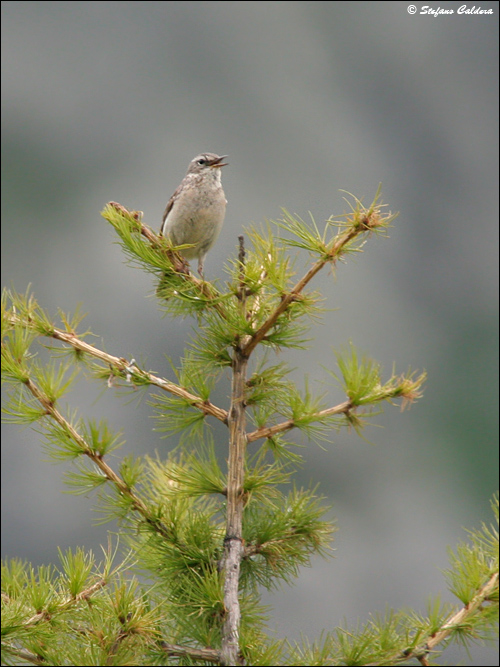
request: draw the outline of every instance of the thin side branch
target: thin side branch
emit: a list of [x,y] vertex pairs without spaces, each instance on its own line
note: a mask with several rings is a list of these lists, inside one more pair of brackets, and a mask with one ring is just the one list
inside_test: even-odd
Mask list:
[[275,325],[279,318],[288,308],[293,301],[297,299],[305,287],[320,270],[327,264],[335,261],[338,257],[342,248],[346,245],[354,238],[368,229],[364,227],[358,227],[349,229],[339,236],[336,241],[328,251],[327,255],[317,260],[300,280],[296,284],[288,294],[283,295],[281,303],[250,339],[241,352],[248,357],[251,353],[264,338],[271,328]]
[[[62,611],[73,606],[77,602],[90,599],[93,595],[107,584],[106,579],[102,579],[91,586],[74,597],[70,597],[64,602],[61,605],[58,609],[58,611]],[[45,620],[49,621],[54,614],[45,610],[34,615],[23,624],[25,628]]]
[[[227,424],[227,411],[191,393],[179,386],[144,370],[138,368],[135,363],[131,363],[124,358],[115,357],[80,339],[76,334],[53,328],[50,337],[68,344],[77,350],[102,361],[114,368],[118,371],[133,378],[134,375],[144,381],[178,397],[183,398],[205,414],[210,415]],[[31,328],[33,324],[14,315],[8,318],[12,325],[23,325]]]
[[[413,649],[403,651],[390,660],[390,664],[402,663],[414,658],[418,660],[423,665],[429,665],[428,656],[436,646],[444,641],[457,629],[464,625],[469,617],[486,602],[496,595],[498,595],[498,589],[499,573],[495,572],[468,604],[452,615],[445,621],[440,630],[430,637],[426,642]],[[374,667],[381,663],[369,663],[366,667]]]
[[499,573],[497,572],[492,575],[488,581],[478,592],[471,601],[455,614],[450,617],[444,624],[440,631],[430,638],[426,645],[427,650],[430,651],[449,636],[455,628],[463,624],[471,614],[475,612],[484,602],[489,600],[494,594],[498,595],[498,591]]
[[[112,201],[106,204],[111,207],[125,218],[133,218],[136,222],[141,235],[145,237],[149,242],[152,248],[162,251],[165,254],[172,266],[173,271],[183,277],[185,281],[195,285],[199,290],[203,297],[212,301],[211,306],[223,317],[225,317],[225,312],[218,301],[219,295],[216,289],[209,283],[199,279],[189,271],[189,265],[178,252],[165,246],[165,241],[163,236],[155,232],[149,227],[142,222],[142,211],[130,211],[120,204]],[[104,216],[109,222],[109,218],[103,213]]]
[[[270,427],[262,427],[254,431],[247,434],[247,441],[250,442],[263,438],[271,438],[280,433],[290,430],[296,426],[295,420],[291,419],[274,425]],[[352,408],[352,404],[350,401],[346,401],[338,405],[327,409],[310,416],[311,421],[319,420],[323,417],[339,414],[347,414]]]
[[147,507],[144,503],[129,487],[123,480],[84,439],[72,425],[63,416],[55,407],[52,401],[29,379],[24,384],[43,407],[47,415],[60,425],[76,444],[81,448],[82,454],[87,456],[99,469],[107,480],[114,484],[120,494],[126,497],[131,501],[131,505],[133,509],[142,515],[144,519],[160,533],[166,536],[170,536],[170,531],[156,518],[152,517]]

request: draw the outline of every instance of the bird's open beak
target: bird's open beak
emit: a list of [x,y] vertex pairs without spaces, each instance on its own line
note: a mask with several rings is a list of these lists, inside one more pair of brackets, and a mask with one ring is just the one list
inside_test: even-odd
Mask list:
[[227,155],[222,155],[224,156],[220,156],[211,163],[210,166],[212,168],[218,168],[229,165],[227,163],[222,162],[222,161],[229,156]]

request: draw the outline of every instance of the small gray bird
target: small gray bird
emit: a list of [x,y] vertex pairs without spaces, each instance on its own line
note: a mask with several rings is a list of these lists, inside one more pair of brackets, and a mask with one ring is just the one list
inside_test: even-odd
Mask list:
[[170,199],[165,210],[160,234],[170,239],[174,245],[192,244],[194,246],[180,251],[181,255],[186,259],[198,258],[198,272],[203,278],[203,267],[205,256],[216,240],[221,230],[224,220],[227,201],[221,183],[221,168],[229,163],[222,162],[227,156],[221,156],[211,153],[202,153],[194,158],[191,162],[185,177]]

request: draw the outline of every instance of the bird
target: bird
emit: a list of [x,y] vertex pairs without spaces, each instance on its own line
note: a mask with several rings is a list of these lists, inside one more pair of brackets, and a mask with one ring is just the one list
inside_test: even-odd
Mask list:
[[227,201],[221,183],[221,168],[229,164],[223,160],[229,156],[206,153],[199,154],[190,162],[186,175],[167,203],[159,235],[169,239],[175,246],[189,244],[193,246],[179,251],[182,257],[187,260],[198,258],[198,273],[204,279],[204,259],[218,237],[224,222]]

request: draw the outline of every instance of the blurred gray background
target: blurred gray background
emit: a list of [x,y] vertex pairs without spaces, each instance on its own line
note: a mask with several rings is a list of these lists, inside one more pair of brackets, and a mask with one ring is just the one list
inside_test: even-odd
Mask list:
[[[310,210],[318,223],[347,209],[340,188],[370,201],[380,181],[390,209],[401,211],[387,240],[371,238],[363,252],[338,268],[336,279],[324,272],[312,285],[326,295],[328,311],[308,351],[279,357],[292,360],[299,385],[307,372],[313,389],[330,391],[331,405],[343,399],[339,391],[326,387],[323,366],[335,367],[334,351],[351,341],[383,365],[385,373],[425,368],[429,375],[424,397],[408,413],[389,406],[366,432],[368,442],[342,431],[324,451],[309,443],[298,484],[319,484],[338,518],[335,559],[304,568],[296,586],[264,598],[272,605],[271,628],[280,636],[314,638],[344,621],[353,623],[389,606],[425,610],[428,595],[440,592],[450,601],[440,569],[448,566],[446,547],[467,538],[463,528],[490,521],[489,499],[497,487],[497,282],[498,2],[482,3],[494,16],[457,15],[458,2],[439,2],[439,7],[456,10],[453,16],[410,15],[404,2],[2,2],[2,285],[24,291],[30,282],[38,301],[51,312],[74,311],[78,303],[88,315],[85,323],[109,353],[139,360],[148,369],[172,377],[164,354],[178,360],[194,321],[160,317],[151,278],[126,265],[111,228],[99,215],[109,199],[144,212],[144,222],[157,229],[166,203],[196,153],[210,151],[231,156],[222,178],[229,203],[223,234],[205,262],[206,278],[224,280],[223,263],[236,254],[237,237],[246,225],[280,217],[281,206],[306,218]],[[46,462],[37,432],[4,426],[2,444],[2,553],[41,564],[57,561],[57,549],[81,545],[98,553],[108,527],[95,527],[94,499],[63,495],[62,468]],[[123,430],[127,452],[164,454],[176,444],[155,432],[146,399],[126,403],[111,390],[81,382],[68,399],[83,414],[109,418],[110,426]],[[450,664],[498,664],[492,647],[446,652]],[[214,399],[227,408],[227,388],[223,386]],[[219,431],[220,449],[224,451],[226,433]]]

